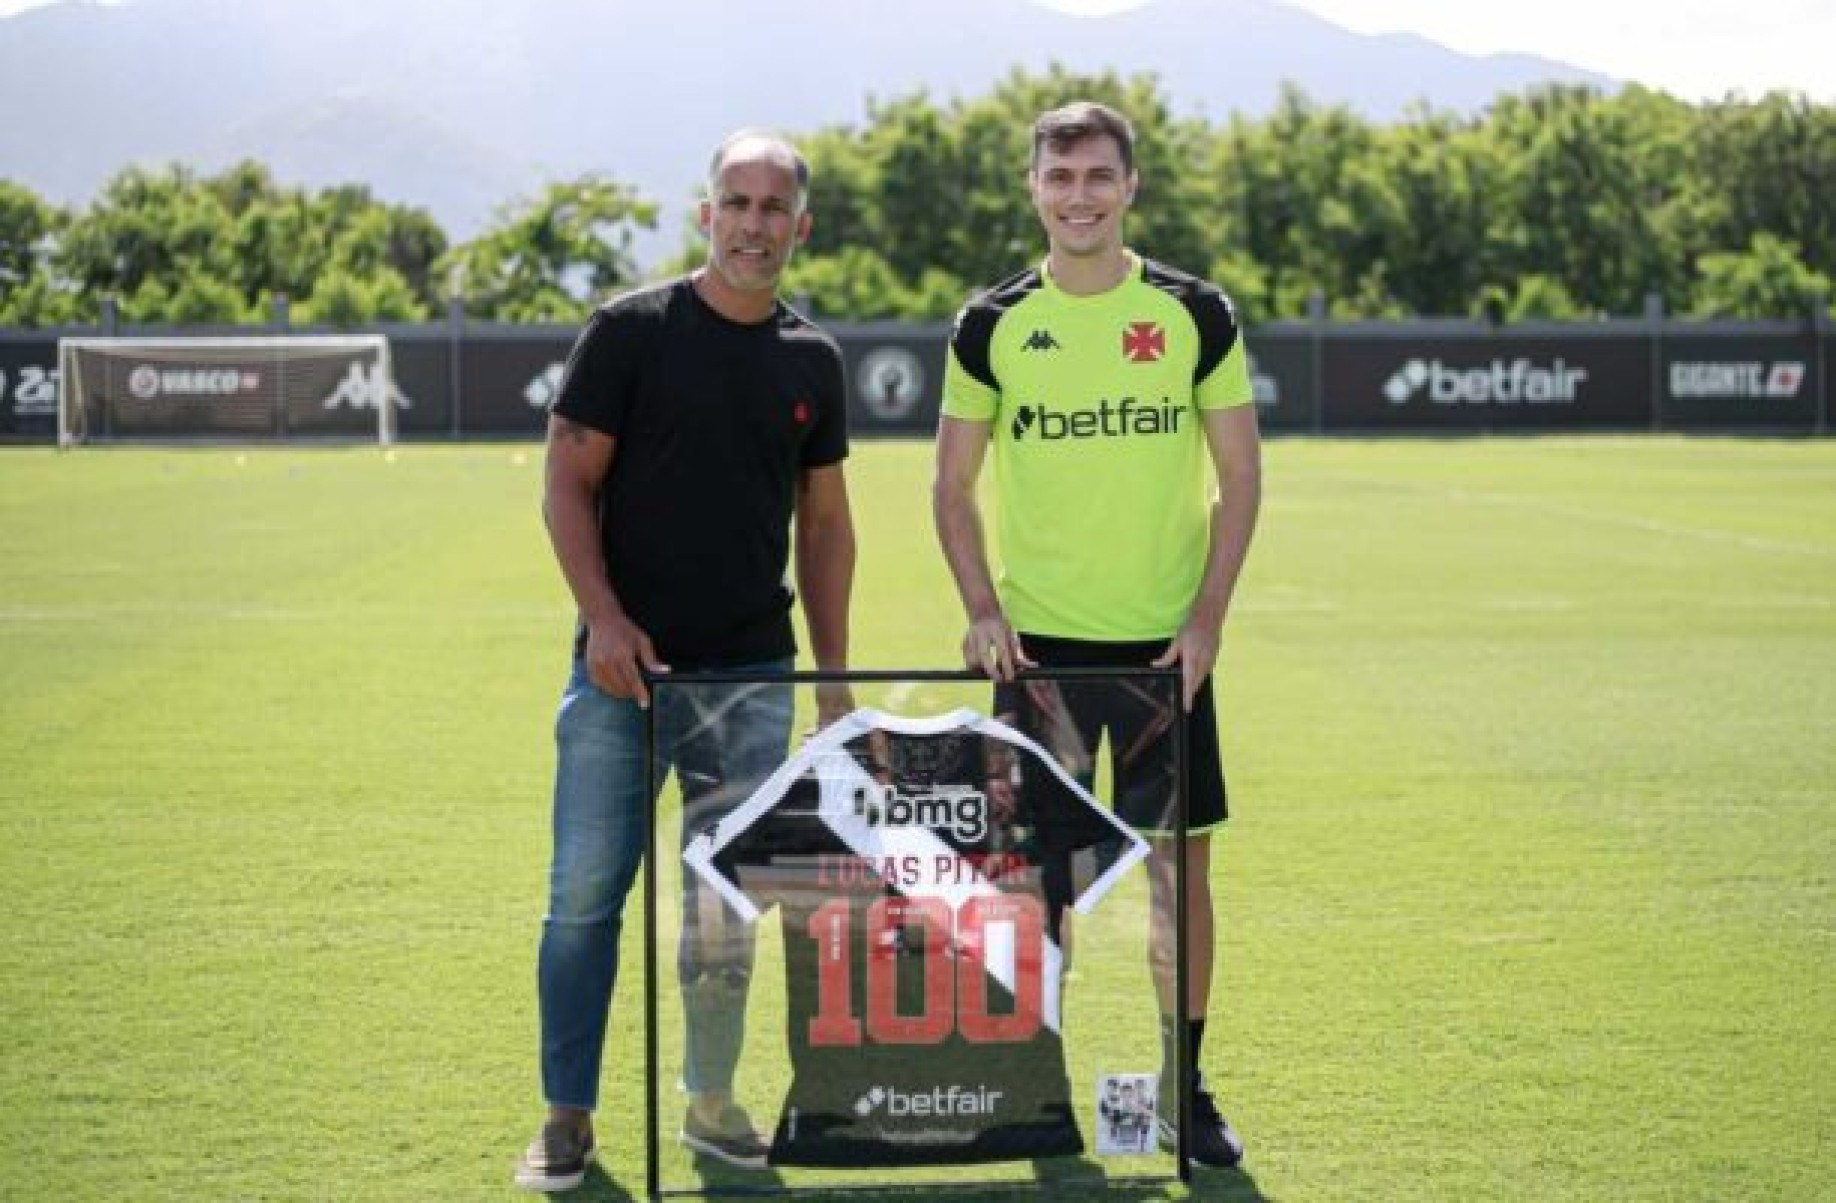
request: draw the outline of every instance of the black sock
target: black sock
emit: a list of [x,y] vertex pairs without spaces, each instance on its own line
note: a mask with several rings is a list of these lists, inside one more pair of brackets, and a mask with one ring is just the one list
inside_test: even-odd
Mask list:
[[[1198,1071],[1199,1055],[1206,1024],[1204,1017],[1186,1021],[1187,1036],[1186,1063],[1187,1079],[1194,1087],[1199,1079]],[[1160,1018],[1160,1031],[1162,1047],[1162,1082],[1170,1080],[1178,1059],[1175,1043],[1176,1020],[1163,1014]]]
[[[1198,1079],[1198,1064],[1206,1022],[1204,1018],[1187,1020],[1186,1027],[1187,1032],[1186,1063],[1188,1080],[1196,1086]],[[1174,1044],[1176,1023],[1171,1016],[1161,1015],[1160,1020],[1160,1031],[1162,1047],[1162,1081],[1169,1078],[1177,1061],[1177,1051]]]

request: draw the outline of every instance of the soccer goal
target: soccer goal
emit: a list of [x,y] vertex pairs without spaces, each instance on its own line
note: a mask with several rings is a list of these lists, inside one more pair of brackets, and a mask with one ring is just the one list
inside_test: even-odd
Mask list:
[[243,440],[312,437],[376,438],[385,445],[395,440],[397,406],[405,403],[394,382],[389,343],[383,335],[235,337],[78,337],[59,339],[59,446],[110,440],[214,438]]

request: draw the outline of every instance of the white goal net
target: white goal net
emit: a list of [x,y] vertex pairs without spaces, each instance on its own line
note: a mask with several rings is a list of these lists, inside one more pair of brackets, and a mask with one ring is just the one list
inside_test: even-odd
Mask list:
[[243,440],[326,437],[374,438],[385,444],[393,442],[400,394],[395,386],[388,340],[383,335],[200,337],[80,337],[60,339],[59,445],[108,440],[214,438]]

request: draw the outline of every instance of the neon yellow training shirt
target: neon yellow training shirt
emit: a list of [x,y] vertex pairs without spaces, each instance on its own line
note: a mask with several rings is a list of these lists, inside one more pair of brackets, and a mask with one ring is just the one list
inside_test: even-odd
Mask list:
[[1104,293],[1080,297],[1060,291],[1042,266],[1018,274],[973,300],[959,313],[946,366],[942,412],[949,417],[992,424],[1001,570],[997,584],[1008,619],[1019,631],[1086,640],[1132,641],[1168,638],[1183,624],[1202,578],[1209,537],[1210,471],[1199,411],[1249,404],[1253,400],[1243,342],[1231,304],[1218,287],[1155,262],[1132,257],[1133,267],[1126,281]]

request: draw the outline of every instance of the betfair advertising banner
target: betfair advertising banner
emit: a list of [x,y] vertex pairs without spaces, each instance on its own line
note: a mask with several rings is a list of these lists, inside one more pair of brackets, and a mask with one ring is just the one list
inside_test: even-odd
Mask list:
[[[1250,374],[1261,425],[1271,432],[1690,430],[1807,433],[1827,431],[1836,402],[1836,329],[1789,322],[1667,323],[1657,329],[1621,322],[1494,329],[1444,322],[1325,325],[1279,321],[1249,332]],[[576,331],[568,326],[520,327],[446,323],[390,328],[397,432],[410,437],[541,437]],[[931,436],[938,421],[949,326],[884,322],[830,325],[845,360],[851,432],[856,438]],[[0,440],[52,442],[57,431],[59,335],[96,335],[88,330],[0,331]],[[369,437],[375,429],[373,397],[346,386],[262,420],[250,437],[324,436]],[[133,430],[92,428],[92,437],[127,437]],[[183,438],[188,432],[169,422],[153,433]]]
[[1478,431],[1613,429],[1650,428],[1650,340],[1636,337],[1522,338],[1493,335],[1476,337],[1333,337],[1323,345],[1322,417],[1325,430],[1442,429]]

